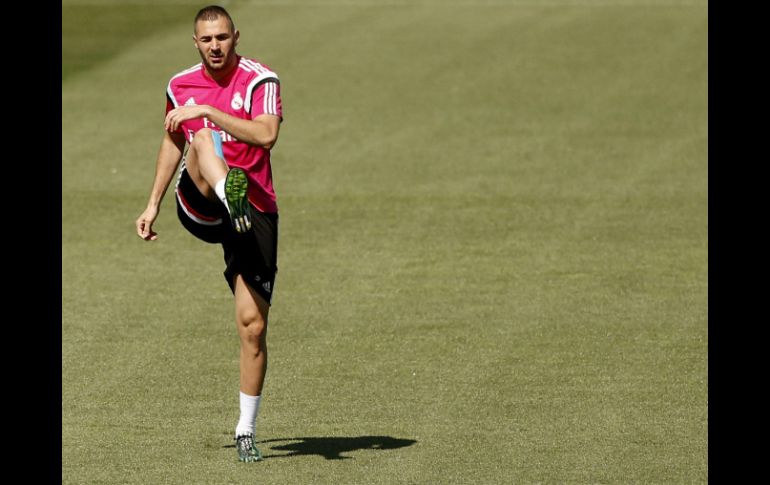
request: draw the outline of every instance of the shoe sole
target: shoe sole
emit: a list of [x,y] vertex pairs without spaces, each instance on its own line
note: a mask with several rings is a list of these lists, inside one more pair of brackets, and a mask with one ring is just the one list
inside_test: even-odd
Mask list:
[[244,233],[251,228],[251,224],[248,213],[248,206],[249,204],[247,196],[248,188],[248,180],[244,170],[237,168],[232,168],[228,173],[225,182],[225,195],[229,206],[232,225],[238,233]]

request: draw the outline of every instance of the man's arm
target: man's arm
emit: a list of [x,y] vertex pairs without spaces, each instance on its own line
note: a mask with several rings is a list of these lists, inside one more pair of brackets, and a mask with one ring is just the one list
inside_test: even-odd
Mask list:
[[157,240],[157,234],[152,230],[152,226],[158,215],[161,202],[181,160],[185,143],[184,134],[166,131],[157,157],[155,177],[146,209],[136,221],[136,228],[138,236],[146,240]]
[[262,147],[270,150],[277,140],[280,126],[280,116],[268,114],[258,115],[252,120],[238,118],[207,105],[198,105],[196,106],[182,106],[169,111],[165,120],[166,131],[175,131],[183,121],[205,117],[209,120],[239,140],[249,144]]

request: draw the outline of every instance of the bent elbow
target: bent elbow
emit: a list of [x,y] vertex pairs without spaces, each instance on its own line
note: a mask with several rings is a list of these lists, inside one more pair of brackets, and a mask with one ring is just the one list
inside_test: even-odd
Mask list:
[[274,137],[267,140],[263,143],[262,142],[262,147],[267,150],[271,150],[275,144],[277,140],[277,137]]
[[264,140],[263,139],[262,147],[268,150],[272,149],[275,144],[277,141],[278,135],[277,130],[276,132],[270,133],[266,136]]
[[253,133],[252,143],[265,149],[269,150],[273,148],[277,141],[280,127],[280,122],[277,117],[270,115],[263,115],[264,119],[259,117],[254,120],[255,124]]

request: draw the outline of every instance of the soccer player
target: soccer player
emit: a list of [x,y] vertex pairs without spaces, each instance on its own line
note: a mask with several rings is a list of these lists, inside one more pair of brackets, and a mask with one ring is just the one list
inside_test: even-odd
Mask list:
[[234,295],[236,322],[240,343],[240,418],[235,429],[236,448],[241,462],[259,461],[262,457],[255,444],[255,428],[267,366],[266,328],[277,268],[277,237],[278,215],[270,162],[271,149],[276,142],[282,117],[279,77],[265,65],[235,53],[240,34],[226,10],[216,5],[200,9],[195,18],[193,40],[203,62],[173,75],[168,85],[164,136],[158,153],[154,180],[146,209],[136,220],[136,233],[145,241],[157,240],[153,225],[158,215],[161,202],[181,160],[175,191],[178,217],[188,231],[201,240],[222,245],[226,267],[223,274]]

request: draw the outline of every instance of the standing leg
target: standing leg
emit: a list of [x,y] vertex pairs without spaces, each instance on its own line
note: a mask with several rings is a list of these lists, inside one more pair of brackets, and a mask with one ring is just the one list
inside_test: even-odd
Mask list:
[[269,307],[268,303],[251,288],[239,273],[235,278],[235,293],[236,319],[240,341],[240,391],[250,395],[261,395],[267,367],[267,355],[266,336]]
[[239,456],[240,461],[258,461],[261,456],[254,443],[255,427],[267,366],[267,355],[266,336],[269,307],[268,303],[249,286],[245,282],[241,274],[236,274],[235,279],[235,291],[236,322],[240,343],[240,391],[241,415],[235,431]]

